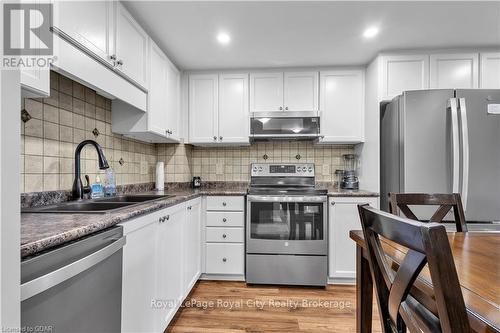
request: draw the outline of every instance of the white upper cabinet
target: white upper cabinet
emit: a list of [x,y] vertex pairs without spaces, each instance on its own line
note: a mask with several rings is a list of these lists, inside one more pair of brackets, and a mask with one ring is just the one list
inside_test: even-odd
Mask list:
[[53,1],[53,8],[54,13],[53,20],[53,26],[61,31],[75,41],[106,61],[112,63],[111,55],[114,55],[114,36],[113,32],[114,28],[114,1]]
[[430,88],[478,88],[479,84],[478,75],[479,66],[477,53],[460,53],[456,54],[434,54],[430,56]]
[[318,76],[318,72],[284,72],[284,111],[318,111],[318,89],[319,83]]
[[202,74],[198,75],[189,75],[189,96],[188,100],[189,108],[189,139],[190,143],[216,143],[218,140],[217,116],[218,110],[218,74]]
[[480,88],[491,89],[500,89],[500,52],[490,52],[486,53],[480,53]]
[[116,2],[116,13],[115,46],[116,62],[117,68],[127,75],[130,78],[143,87],[147,87],[147,80],[148,36],[146,33],[123,6],[120,2]]
[[166,126],[167,136],[173,141],[180,141],[180,97],[181,91],[180,87],[181,81],[181,76],[179,70],[169,61],[167,61],[167,92],[166,96],[167,100],[166,105],[166,116],[167,128]]
[[149,83],[150,81],[148,95],[149,99],[148,112],[148,121],[149,129],[161,135],[167,135],[167,94],[167,73],[168,59],[155,43],[150,38],[150,60],[149,64],[150,68],[149,72],[150,76]]
[[283,73],[271,72],[264,72],[260,73],[250,73],[250,112],[275,112],[298,111],[318,111],[318,95],[319,87],[318,72],[287,72]]
[[222,143],[226,142],[235,143],[249,143],[249,139],[248,86],[248,74],[221,74],[219,77],[219,110],[218,115],[219,141]]
[[383,99],[390,99],[398,95],[407,90],[412,90],[429,89],[429,55],[394,55],[392,56],[381,56],[382,66],[382,91]]
[[275,112],[283,111],[283,73],[250,73],[250,112]]
[[[50,69],[37,67],[32,69],[22,68],[20,70],[20,81],[22,89],[22,96],[30,98],[44,97],[48,97],[50,94]],[[34,26],[38,26],[42,25],[43,16],[34,15]],[[34,41],[30,41],[30,43],[35,43],[34,47],[38,50],[41,50],[41,40],[35,37]],[[33,2],[35,7],[36,6],[42,3],[39,1],[37,2]],[[38,56],[39,54],[34,55]]]
[[318,143],[359,143],[364,141],[364,70],[336,70],[334,71],[322,71],[320,74],[320,100],[321,120],[320,127],[322,138],[319,139]]

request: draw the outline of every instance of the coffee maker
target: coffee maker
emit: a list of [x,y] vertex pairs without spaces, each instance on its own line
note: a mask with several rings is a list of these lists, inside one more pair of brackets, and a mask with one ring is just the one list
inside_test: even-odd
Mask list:
[[341,184],[341,189],[358,190],[359,188],[359,180],[357,175],[358,165],[358,159],[359,161],[358,155],[354,154],[345,154],[341,156],[343,156],[344,164],[344,171]]

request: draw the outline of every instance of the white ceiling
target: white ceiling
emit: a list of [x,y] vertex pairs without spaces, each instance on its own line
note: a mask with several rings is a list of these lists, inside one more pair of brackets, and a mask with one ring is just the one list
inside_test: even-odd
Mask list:
[[[379,51],[400,49],[472,47],[477,46],[500,46],[500,2],[306,2],[208,2],[127,1],[125,5],[156,42],[179,67],[187,70],[274,67],[294,67],[367,64]],[[380,34],[369,41],[362,37],[364,29],[374,25],[380,28]],[[230,45],[222,46],[217,42],[216,36],[222,30],[231,36]]]

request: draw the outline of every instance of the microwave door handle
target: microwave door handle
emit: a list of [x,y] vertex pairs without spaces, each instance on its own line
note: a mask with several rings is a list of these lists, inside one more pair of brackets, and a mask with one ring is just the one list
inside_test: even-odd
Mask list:
[[452,147],[451,151],[452,155],[452,193],[459,193],[459,181],[460,179],[459,170],[460,159],[459,132],[458,113],[457,98],[452,98],[448,100],[447,107],[450,111],[451,119],[451,125]]
[[458,105],[460,115],[461,133],[462,138],[461,145],[461,153],[462,159],[461,172],[462,170],[461,179],[461,193],[464,211],[466,211],[468,193],[469,171],[469,146],[468,127],[467,116],[466,103],[465,98],[460,98]]

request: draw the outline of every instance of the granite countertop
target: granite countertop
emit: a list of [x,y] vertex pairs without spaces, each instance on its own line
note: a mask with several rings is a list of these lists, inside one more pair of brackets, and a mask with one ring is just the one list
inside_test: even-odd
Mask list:
[[[171,197],[137,205],[114,212],[102,214],[26,213],[21,213],[21,258],[25,258],[49,249],[105,229],[138,216],[178,204],[203,195],[213,196],[218,195],[247,195],[247,185],[238,184],[234,186],[219,186],[195,190],[191,189],[172,189],[160,192],[148,190],[140,191],[135,194],[168,194],[173,196]],[[342,190],[338,191],[336,187],[328,187],[328,196],[336,197],[341,196],[378,196],[377,193],[362,191],[354,191]]]

